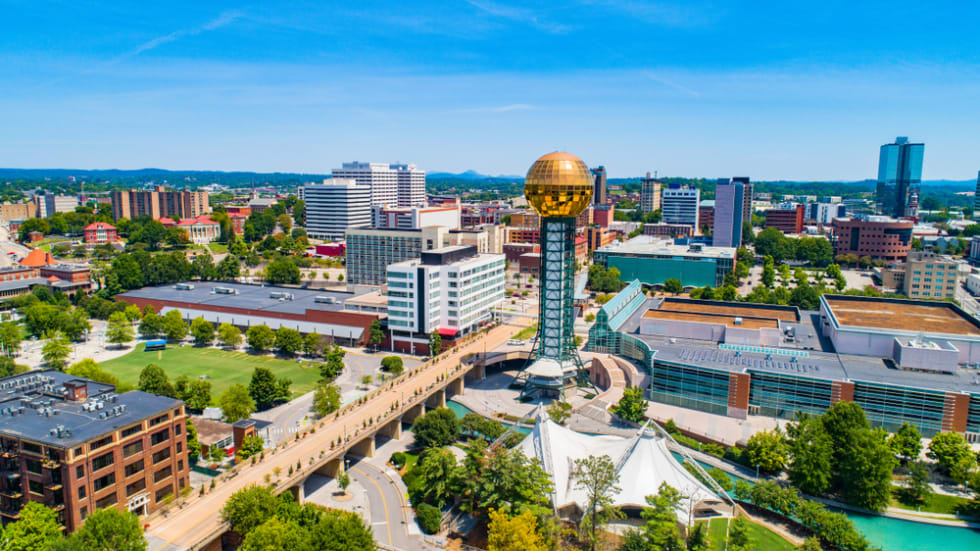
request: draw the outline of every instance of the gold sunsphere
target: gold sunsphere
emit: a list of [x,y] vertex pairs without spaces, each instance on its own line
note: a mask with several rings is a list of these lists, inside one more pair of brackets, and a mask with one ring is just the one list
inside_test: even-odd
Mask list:
[[526,198],[537,213],[543,217],[575,217],[585,210],[590,203],[593,192],[593,180],[589,169],[581,159],[574,155],[563,152],[553,152],[540,157],[531,167],[526,176],[524,190]]

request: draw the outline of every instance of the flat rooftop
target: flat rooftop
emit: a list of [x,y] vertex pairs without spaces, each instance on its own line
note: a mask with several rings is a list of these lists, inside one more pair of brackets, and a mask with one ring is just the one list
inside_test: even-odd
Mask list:
[[[182,403],[178,400],[139,391],[116,394],[113,386],[82,379],[56,371],[34,371],[0,379],[0,434],[32,441],[59,448],[68,449],[176,408]],[[86,383],[88,398],[84,401],[70,401],[65,398],[65,382],[82,381]]]
[[640,255],[647,256],[703,257],[710,258],[726,257],[735,258],[736,249],[727,247],[675,245],[672,240],[659,239],[654,236],[641,235],[622,243],[617,242],[601,247],[596,251],[618,254]]
[[[331,291],[210,281],[206,282],[193,281],[138,289],[120,294],[122,298],[130,297],[184,303],[198,306],[203,309],[215,306],[252,310],[259,310],[271,313],[305,314],[307,310],[330,311],[334,312],[344,310],[344,303],[358,295],[351,293]],[[334,302],[317,302],[317,297],[331,297]],[[216,289],[227,289],[235,292],[223,294]],[[289,294],[292,298],[284,298],[283,293]],[[183,289],[187,284],[193,288]]]
[[869,328],[971,336],[980,336],[980,326],[951,304],[942,302],[930,303],[911,301],[862,297],[825,296],[823,296],[840,326],[862,327]]
[[[712,313],[693,312],[666,310],[649,310],[644,315],[644,319],[660,319],[678,321],[686,321],[719,324],[723,324],[729,327],[739,327],[748,329],[771,328],[778,328],[778,320],[746,317]],[[740,323],[735,323],[737,317]]]
[[752,318],[772,319],[787,322],[795,322],[800,319],[798,311],[794,308],[773,308],[762,305],[752,306],[741,304],[717,301],[685,301],[668,298],[660,305],[660,310],[665,311],[687,312],[727,316],[754,317]]

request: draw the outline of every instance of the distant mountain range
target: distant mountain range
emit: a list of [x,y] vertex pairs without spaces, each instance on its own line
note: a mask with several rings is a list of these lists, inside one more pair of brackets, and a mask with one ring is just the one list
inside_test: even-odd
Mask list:
[[511,181],[516,180],[523,180],[524,176],[510,175],[497,175],[497,176],[481,174],[473,170],[468,170],[461,173],[436,172],[427,174],[427,178],[438,179],[475,180],[507,180]]

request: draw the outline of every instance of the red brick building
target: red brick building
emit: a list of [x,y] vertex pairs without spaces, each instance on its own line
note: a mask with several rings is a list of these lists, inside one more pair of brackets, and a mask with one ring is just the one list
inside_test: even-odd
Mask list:
[[614,220],[615,205],[611,204],[604,205],[596,205],[593,215],[593,222],[604,228],[608,228],[610,223]]
[[112,243],[118,240],[117,228],[105,222],[97,222],[84,227],[84,242],[88,244],[99,244]]
[[803,230],[805,208],[803,204],[799,204],[790,209],[772,209],[764,211],[765,217],[765,228],[775,227],[785,234],[800,234]]
[[901,261],[907,258],[910,247],[914,223],[910,220],[898,220],[886,217],[873,216],[866,219],[848,218],[833,219],[833,242],[835,255],[855,255],[859,257],[865,256],[886,261]]

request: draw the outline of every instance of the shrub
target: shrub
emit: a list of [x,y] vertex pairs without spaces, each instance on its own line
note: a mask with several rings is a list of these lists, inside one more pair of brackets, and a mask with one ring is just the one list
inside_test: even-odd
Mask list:
[[433,534],[439,531],[441,527],[441,513],[439,509],[426,503],[420,503],[416,510],[419,524],[422,531],[428,534]]
[[396,452],[392,454],[390,459],[391,463],[399,468],[405,465],[407,458],[406,454],[403,452]]
[[725,456],[725,451],[724,447],[718,444],[710,443],[706,443],[701,446],[701,451],[708,454],[720,459]]

